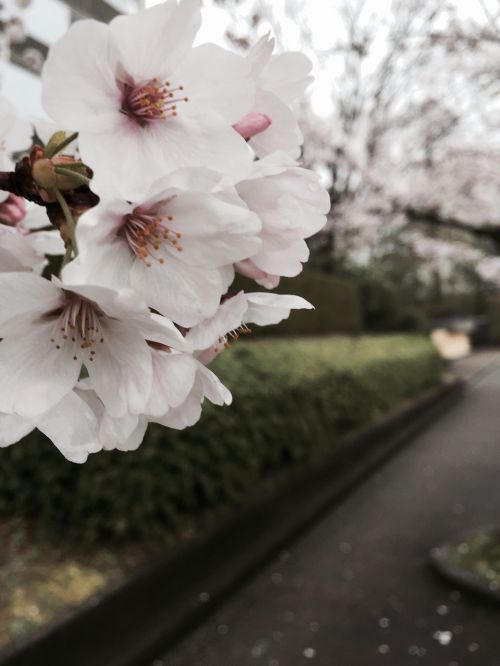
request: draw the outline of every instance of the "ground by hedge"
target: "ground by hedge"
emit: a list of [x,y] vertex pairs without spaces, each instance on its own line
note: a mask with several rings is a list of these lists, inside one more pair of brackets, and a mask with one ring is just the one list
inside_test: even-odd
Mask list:
[[95,454],[83,467],[66,462],[49,442],[35,433],[17,445],[0,451],[0,515],[30,517],[42,532],[84,542],[99,538],[152,538],[185,529],[197,515],[213,507],[234,502],[257,486],[265,478],[288,466],[304,463],[326,450],[333,450],[341,435],[361,425],[400,402],[440,382],[442,361],[426,338],[395,335],[377,337],[262,340],[238,343],[216,361],[214,369],[233,392],[234,402],[230,408],[214,408],[208,404],[201,422],[189,431],[177,432],[151,426],[146,440],[137,452],[127,454],[115,452]]

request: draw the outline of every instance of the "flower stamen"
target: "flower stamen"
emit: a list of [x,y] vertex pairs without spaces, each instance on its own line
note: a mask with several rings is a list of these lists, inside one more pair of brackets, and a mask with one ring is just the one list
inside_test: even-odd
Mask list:
[[118,232],[127,242],[130,249],[135,255],[140,260],[148,267],[152,267],[152,260],[156,261],[160,264],[165,264],[166,258],[156,255],[164,245],[181,253],[183,249],[181,243],[182,234],[170,228],[169,223],[174,220],[172,215],[166,216],[151,212],[135,209],[133,212],[124,216],[123,223]]
[[73,360],[79,360],[81,354],[88,351],[89,356],[81,361],[93,361],[96,352],[93,348],[96,341],[105,342],[101,332],[100,319],[102,313],[96,304],[76,294],[68,292],[68,298],[61,308],[49,314],[49,318],[56,317],[56,328],[50,340],[58,350],[62,349],[65,345],[70,344],[73,349]]
[[177,103],[187,103],[190,99],[183,94],[184,86],[173,87],[169,81],[161,82],[156,78],[138,83],[121,83],[122,99],[121,112],[132,118],[142,127],[153,121],[160,120],[166,120],[170,117],[175,117],[178,112]]

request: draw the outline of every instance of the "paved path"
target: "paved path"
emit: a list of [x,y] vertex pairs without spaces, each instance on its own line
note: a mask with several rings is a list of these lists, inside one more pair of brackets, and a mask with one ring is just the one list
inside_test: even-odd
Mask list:
[[456,369],[471,381],[466,397],[401,452],[259,574],[173,652],[155,661],[155,666],[353,666],[419,666],[500,666],[500,608],[468,594],[461,594],[438,577],[428,566],[428,553],[433,546],[468,529],[490,523],[500,523],[500,353],[482,353],[460,362]]

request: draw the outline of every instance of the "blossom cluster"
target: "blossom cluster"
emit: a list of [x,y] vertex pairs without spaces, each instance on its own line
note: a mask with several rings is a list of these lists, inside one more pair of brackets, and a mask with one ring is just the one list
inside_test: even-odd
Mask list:
[[[133,450],[140,445],[149,421],[180,430],[198,421],[205,398],[218,405],[230,404],[232,394],[206,365],[251,325],[276,324],[298,308],[312,308],[302,297],[272,293],[282,277],[296,277],[309,255],[305,240],[324,226],[330,202],[316,175],[298,165],[302,138],[292,108],[310,83],[310,61],[300,53],[273,54],[274,40],[265,35],[246,55],[237,55],[213,44],[192,45],[201,23],[199,0],[169,0],[137,14],[117,17],[108,25],[91,20],[78,20],[51,49],[42,73],[43,105],[52,122],[37,124],[35,145],[1,181],[0,240],[0,446],[11,445],[35,428],[46,434],[69,460],[83,463],[90,453],[105,449]],[[0,138],[18,137],[17,146],[4,144],[2,168],[9,168],[9,152],[26,149],[26,132],[13,131],[17,121],[5,99],[0,103]],[[264,288],[250,293],[230,291],[237,271]]]

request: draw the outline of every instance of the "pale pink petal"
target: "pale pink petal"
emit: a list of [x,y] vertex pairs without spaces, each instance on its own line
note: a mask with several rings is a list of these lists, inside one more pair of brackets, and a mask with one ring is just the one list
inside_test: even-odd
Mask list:
[[28,240],[26,236],[22,235],[16,228],[0,225],[0,272],[34,271],[38,273],[42,270],[46,262],[44,255],[36,251]]
[[[204,44],[193,49],[179,68],[179,77],[189,101],[186,106],[187,114],[193,108],[197,115],[205,109],[209,109],[218,113],[228,125],[232,125],[252,109],[255,96],[255,87],[250,75],[250,68],[246,60],[242,57],[213,44]],[[182,106],[180,112],[184,112]]]
[[116,17],[108,26],[115,46],[119,52],[115,57],[119,58],[122,68],[138,82],[156,77],[160,79],[171,79],[176,85],[180,84],[175,77],[179,67],[192,45],[201,24],[200,4],[198,0],[182,0],[179,4],[174,0],[169,0],[147,10],[132,15]]
[[[62,38],[52,46],[42,72],[42,100],[45,109],[54,121],[60,123],[61,127],[71,127],[79,130],[103,133],[114,131],[120,116],[121,94],[116,84],[115,77],[109,62],[109,30],[107,26],[94,20],[80,20],[73,24]],[[81,148],[82,135],[79,139]]]
[[172,407],[177,407],[186,400],[193,386],[199,364],[191,355],[171,352],[152,350],[153,370],[153,382],[151,395],[146,408],[146,413],[152,417],[161,417]]
[[128,318],[132,318],[148,314],[148,310],[145,303],[138,298],[136,293],[131,289],[125,288],[118,290],[104,286],[94,284],[78,283],[74,283],[66,281],[66,270],[69,265],[62,270],[63,281],[53,276],[52,281],[66,290],[70,291],[98,304],[101,310],[110,317],[117,319]]
[[20,316],[32,319],[46,312],[56,309],[62,303],[62,295],[60,290],[51,282],[39,276],[29,273],[0,273],[0,337],[7,334],[6,325],[12,320],[17,320]]
[[117,449],[123,451],[132,451],[137,449],[143,440],[147,427],[148,423],[147,419],[133,414],[128,413],[119,418],[112,418],[108,412],[104,411],[100,426],[99,436],[105,450],[110,450]]
[[278,323],[289,316],[291,309],[313,309],[313,305],[301,297],[292,295],[286,295],[261,292],[246,294],[248,306],[245,316],[245,322],[260,325],[273,325]]
[[258,79],[270,61],[274,49],[275,41],[268,33],[260,38],[248,51],[246,55],[246,59],[250,66],[252,75],[254,78]]
[[54,322],[38,323],[18,337],[4,339],[0,344],[0,375],[3,379],[0,383],[0,412],[16,413],[26,417],[38,416],[55,406],[76,385],[81,365],[73,359],[73,352],[70,345],[63,345],[59,350],[51,341],[54,329]]
[[84,463],[87,459],[89,454],[97,452],[102,448],[98,440],[97,427],[97,420],[92,410],[85,401],[80,398],[75,392],[71,390],[57,405],[37,419],[37,428],[47,436],[67,459],[76,463]]
[[137,414],[143,411],[151,389],[152,373],[151,357],[149,348],[137,327],[130,322],[123,322],[108,318],[101,321],[103,342],[97,345],[93,362],[86,365],[94,389],[106,408],[112,417],[122,417],[128,412]]
[[16,443],[31,432],[35,427],[33,419],[28,419],[15,414],[2,414],[0,416],[0,447],[6,447]]
[[270,60],[261,78],[261,84],[264,89],[272,92],[287,104],[290,104],[303,95],[306,89],[314,79],[310,74],[312,66],[311,60],[303,54],[298,52],[288,52],[282,54],[274,55]]
[[272,123],[268,129],[252,138],[249,143],[259,157],[263,157],[275,151],[283,150],[294,158],[298,158],[300,154],[300,148],[303,138],[294,115],[290,108],[275,95],[270,92],[262,91],[258,93],[252,111],[263,113],[270,117]]
[[253,279],[258,284],[268,289],[275,289],[279,284],[280,280],[279,276],[266,273],[256,266],[254,262],[250,259],[249,259],[235,263],[235,268],[237,272],[246,277]]
[[184,337],[172,321],[163,316],[155,314],[149,314],[135,320],[138,327],[145,340],[167,346],[179,351],[187,350],[187,344]]
[[30,244],[39,255],[48,254],[46,255],[56,256],[64,254],[65,250],[64,243],[59,232],[55,230],[53,231],[40,231],[32,233],[25,237],[27,242]]
[[202,411],[202,406],[201,397],[193,392],[182,405],[176,408],[171,408],[164,416],[152,418],[152,421],[161,425],[175,429],[181,430],[190,427],[199,421]]
[[222,406],[223,405],[230,405],[232,401],[232,396],[230,392],[221,382],[218,378],[212,371],[200,364],[197,380],[201,387],[204,396],[210,400],[214,404]]
[[251,164],[252,156],[244,139],[231,127],[231,123],[227,122],[209,108],[198,110],[183,114],[180,109],[178,117],[162,126],[156,134],[157,139],[163,152],[165,173],[187,166],[204,166],[223,173],[228,170],[228,165],[236,169]]
[[241,325],[244,319],[244,315],[248,307],[245,293],[241,292],[240,293],[226,300],[218,309],[214,316],[202,322],[197,326],[193,327],[186,335],[186,340],[194,350],[203,350],[215,344],[229,332],[238,329]]
[[259,268],[267,273],[287,277],[294,277],[302,271],[302,264],[308,260],[310,251],[305,241],[298,238],[295,242],[287,246],[285,251],[262,251],[255,255],[252,259]]
[[[148,125],[142,128],[132,119],[120,113],[118,118],[104,137],[101,133],[82,133],[79,138],[80,149],[83,160],[95,169],[91,188],[100,196],[114,197],[135,200],[148,190],[151,181],[163,175],[169,170],[167,166],[168,158],[159,142],[162,131],[168,131],[172,127],[162,127],[165,123]],[[126,159],[117,159],[126,149]]]
[[[229,264],[254,254],[260,249],[261,242],[258,236],[261,224],[257,216],[251,213],[238,197],[234,201],[225,201],[223,196],[192,192],[180,193],[167,205],[167,210],[174,218],[171,226],[182,235],[178,245],[183,249],[178,255],[178,260],[194,266],[206,266],[212,268]],[[176,252],[175,248],[166,245],[166,250],[171,254]]]
[[225,284],[219,268],[211,269],[184,265],[171,256],[163,265],[153,261],[150,269],[141,262],[136,262],[131,271],[130,279],[133,286],[151,307],[180,325],[189,328],[215,313],[220,302],[220,298],[225,292]]

